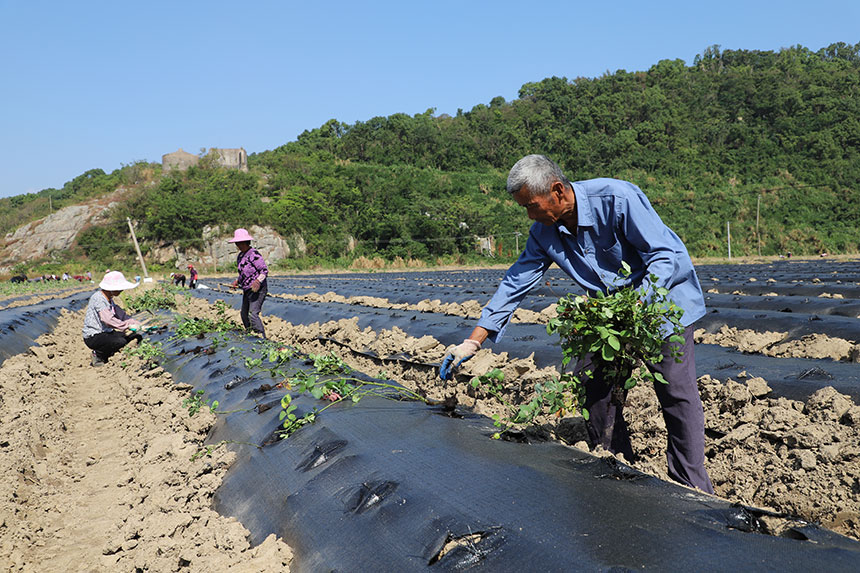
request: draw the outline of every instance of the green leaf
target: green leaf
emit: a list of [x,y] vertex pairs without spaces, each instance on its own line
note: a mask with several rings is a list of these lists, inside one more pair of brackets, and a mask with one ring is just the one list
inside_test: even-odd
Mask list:
[[617,337],[613,335],[610,335],[607,340],[608,344],[616,351],[620,350],[621,345]]
[[655,379],[659,382],[663,384],[668,384],[668,382],[663,375],[659,372],[653,372],[653,375]]
[[608,362],[613,360],[615,356],[615,350],[609,345],[604,345],[601,350],[601,353],[603,360]]

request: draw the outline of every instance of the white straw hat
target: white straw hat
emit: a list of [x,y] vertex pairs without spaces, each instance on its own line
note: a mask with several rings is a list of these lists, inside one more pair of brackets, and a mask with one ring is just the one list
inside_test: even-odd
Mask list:
[[99,284],[99,288],[108,291],[119,291],[132,289],[138,286],[138,283],[133,283],[126,280],[123,274],[119,271],[112,271],[107,273],[103,279]]

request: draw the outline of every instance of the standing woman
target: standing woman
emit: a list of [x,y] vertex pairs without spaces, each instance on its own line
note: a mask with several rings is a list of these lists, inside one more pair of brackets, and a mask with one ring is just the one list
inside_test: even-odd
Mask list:
[[188,263],[187,267],[189,274],[189,289],[197,289],[198,273],[194,266]]
[[250,243],[253,239],[246,229],[235,229],[234,237],[227,242],[235,243],[239,252],[237,258],[237,264],[239,276],[232,284],[231,288],[241,288],[243,292],[243,300],[240,314],[242,322],[246,329],[251,328],[265,338],[264,326],[260,317],[261,308],[267,294],[267,280],[268,270],[265,260],[257,250],[251,247]]
[[[134,339],[141,340],[141,335],[137,332],[142,324],[129,316],[113,299],[123,291],[134,288],[139,285],[127,281],[122,273],[117,270],[107,273],[99,285],[99,290],[90,297],[86,312],[82,331],[85,345],[92,350],[92,366],[96,367],[104,365],[110,357]],[[127,328],[131,332],[128,334],[123,333]]]

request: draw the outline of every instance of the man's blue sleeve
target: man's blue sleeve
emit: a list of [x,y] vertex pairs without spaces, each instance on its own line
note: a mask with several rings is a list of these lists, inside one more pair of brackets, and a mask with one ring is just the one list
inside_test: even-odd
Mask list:
[[[682,241],[669,227],[664,224],[642,191],[626,194],[626,203],[618,211],[623,213],[622,230],[630,243],[638,252],[645,267],[646,275],[642,282],[650,285],[646,277],[651,274],[657,277],[656,286],[668,288],[670,299],[685,311],[681,323],[687,326],[705,314],[704,298],[690,257]],[[649,292],[647,298],[654,294]]]
[[530,289],[540,282],[552,262],[535,237],[534,225],[523,252],[515,263],[510,267],[494,295],[484,309],[477,325],[489,331],[489,339],[493,342],[500,340],[513,313],[522,301]]
[[655,274],[658,278],[656,285],[668,288],[672,286],[673,277],[677,275],[679,263],[683,264],[684,259],[689,259],[685,248],[679,237],[665,225],[651,205],[644,193],[633,191],[626,195],[626,205],[620,206],[619,212],[624,213],[623,228],[624,235],[639,254],[648,274]]

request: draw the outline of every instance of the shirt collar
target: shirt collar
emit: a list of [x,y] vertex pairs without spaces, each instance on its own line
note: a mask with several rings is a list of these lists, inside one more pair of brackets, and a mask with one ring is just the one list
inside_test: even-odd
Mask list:
[[[573,189],[576,203],[577,223],[577,227],[593,227],[595,224],[593,215],[588,196],[584,189],[580,184],[573,182],[571,185]],[[558,230],[572,234],[574,233],[562,223],[557,223]]]

